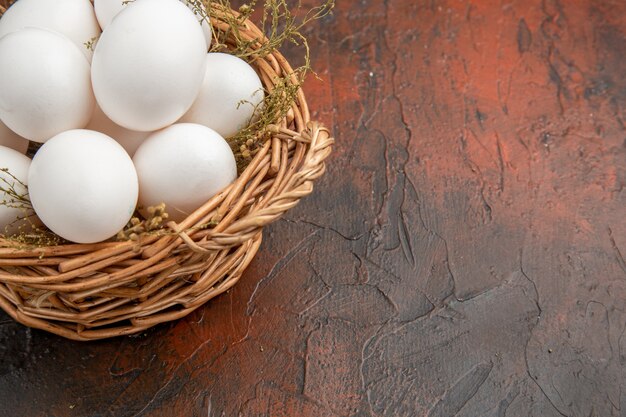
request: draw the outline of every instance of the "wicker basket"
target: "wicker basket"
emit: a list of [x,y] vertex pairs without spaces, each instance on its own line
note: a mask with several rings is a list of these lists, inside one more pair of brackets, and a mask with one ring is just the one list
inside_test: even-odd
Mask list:
[[[171,222],[166,225],[174,233],[158,236],[143,236],[136,242],[109,242],[88,245],[68,244],[31,250],[10,248],[0,239],[0,307],[18,322],[31,327],[45,330],[70,339],[87,341],[137,333],[157,324],[181,318],[236,284],[261,245],[262,228],[277,219],[301,199],[312,192],[314,180],[325,172],[324,161],[330,153],[333,142],[328,130],[317,123],[312,122],[304,95],[299,91],[297,100],[287,116],[272,127],[272,137],[262,147],[249,165],[236,181],[179,224]],[[266,88],[272,89],[275,77],[294,73],[282,54],[274,53],[254,63]],[[243,35],[250,38],[261,38],[262,32],[248,20]],[[218,219],[215,228],[202,230],[199,226]],[[214,27],[223,27],[227,23],[217,18],[212,21]],[[0,0],[0,16],[9,2]]]

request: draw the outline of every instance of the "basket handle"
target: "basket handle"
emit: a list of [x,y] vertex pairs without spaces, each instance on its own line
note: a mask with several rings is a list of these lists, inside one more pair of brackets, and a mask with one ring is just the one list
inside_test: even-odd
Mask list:
[[298,204],[299,200],[313,192],[313,182],[325,173],[325,161],[332,151],[332,146],[335,142],[328,129],[318,122],[311,121],[307,123],[306,128],[300,133],[276,126],[272,132],[279,137],[309,144],[308,149],[304,156],[299,168],[288,180],[281,191],[267,201],[263,208],[251,212],[231,224],[222,232],[209,235],[207,243],[211,246],[215,245],[223,247],[233,246],[251,238],[260,232],[261,228],[275,221],[282,216],[285,212]]

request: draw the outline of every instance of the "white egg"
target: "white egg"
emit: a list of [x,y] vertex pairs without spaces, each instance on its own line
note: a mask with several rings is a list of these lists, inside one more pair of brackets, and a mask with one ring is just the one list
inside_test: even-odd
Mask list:
[[102,30],[106,29],[116,15],[124,9],[129,3],[125,3],[125,0],[94,0],[94,8],[97,19],[100,26]]
[[28,224],[24,219],[32,214],[32,211],[22,207],[24,204],[6,192],[10,190],[21,196],[26,196],[28,192],[25,186],[28,184],[28,172],[31,161],[28,157],[10,148],[0,146],[0,234],[10,235],[16,233],[23,225]]
[[92,82],[97,100],[104,113],[116,124],[135,131],[154,131],[173,124],[190,108],[197,95],[203,80],[205,66],[206,44],[202,31],[193,13],[184,5],[177,0],[136,0],[118,15],[103,33],[96,47],[92,65]]
[[84,127],[88,122],[93,111],[95,101],[91,86],[89,63],[78,49],[68,38],[55,32],[37,28],[26,28],[9,34],[0,39],[0,119],[14,132],[23,137],[36,142],[42,142],[63,131]]
[[29,142],[27,139],[21,137],[11,130],[0,120],[0,146],[3,146],[11,148],[23,154],[27,153]]
[[92,243],[105,240],[113,236],[125,226],[132,216],[136,206],[138,191],[137,175],[131,159],[123,148],[111,138],[101,133],[88,130],[72,130],[60,134],[52,138],[41,147],[33,159],[28,176],[29,193],[34,210],[45,225],[56,234],[70,241],[78,243]]
[[188,8],[194,12],[194,14],[199,22],[203,31],[207,45],[207,50],[210,48],[212,40],[212,29],[207,17],[206,19],[202,16],[206,16],[206,9],[203,4],[199,4],[201,10],[198,10],[198,6],[194,5],[194,3],[186,0],[180,0],[185,4],[189,7]]
[[230,137],[249,124],[264,98],[263,86],[259,77],[253,68],[240,58],[224,53],[209,53],[206,58],[207,63],[205,77],[199,94],[191,108],[180,121],[202,124],[213,129],[223,136]]
[[153,134],[141,144],[133,159],[139,180],[140,188],[139,206],[145,208],[165,203],[167,212],[172,220],[181,221],[201,206],[213,196],[236,179],[237,175],[236,161],[228,143],[216,132],[202,125],[184,123],[174,125]]
[[85,129],[92,130],[106,134],[117,141],[126,150],[131,158],[144,139],[146,139],[152,132],[138,132],[127,129],[116,124],[107,117],[96,104],[91,120],[85,128]]
[[[118,13],[120,13],[129,3],[124,0],[94,0],[94,5],[96,16],[100,25],[103,30],[108,26]],[[190,3],[186,0],[180,0],[185,4],[193,11],[201,25],[204,33],[207,44],[207,49],[210,47],[212,39],[212,32],[211,27],[207,19],[203,18],[203,14],[197,11],[193,3]],[[203,4],[199,4],[202,10],[206,14],[206,10]]]
[[85,44],[99,37],[100,29],[91,2],[87,0],[20,0],[9,8],[0,20],[0,38],[9,33],[27,27],[37,27],[58,32],[68,37],[81,51],[90,60],[93,51]]

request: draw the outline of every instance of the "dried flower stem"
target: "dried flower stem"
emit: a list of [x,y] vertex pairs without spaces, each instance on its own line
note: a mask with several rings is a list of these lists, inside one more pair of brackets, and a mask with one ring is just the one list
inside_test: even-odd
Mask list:
[[260,29],[263,35],[251,40],[243,36],[242,31],[257,6],[257,0],[253,0],[234,11],[229,0],[191,0],[187,2],[193,5],[195,13],[220,24],[213,25],[213,40],[211,52],[227,52],[237,56],[253,64],[255,60],[264,57],[289,43],[302,47],[304,51],[304,64],[294,70],[294,74],[286,74],[279,79],[273,80],[275,85],[271,91],[265,90],[265,99],[255,112],[255,116],[249,125],[233,136],[227,139],[236,157],[240,171],[249,163],[258,148],[267,136],[267,128],[288,114],[307,75],[312,70],[310,64],[310,49],[306,38],[302,33],[304,26],[314,20],[323,18],[330,14],[334,6],[334,0],[324,0],[321,5],[302,13],[302,6],[300,0],[292,11],[285,0],[265,0],[262,6],[262,14]]
[[32,210],[32,205],[28,195],[27,186],[10,172],[8,168],[0,168],[0,173],[5,174],[0,176],[0,192],[2,195],[2,200],[0,201],[0,205],[10,208],[14,208],[28,210]]

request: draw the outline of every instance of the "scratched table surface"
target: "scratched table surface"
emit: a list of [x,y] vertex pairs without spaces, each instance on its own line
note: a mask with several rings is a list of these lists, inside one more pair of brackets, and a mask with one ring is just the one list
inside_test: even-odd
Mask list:
[[313,51],[312,62],[324,82],[311,79],[305,87],[316,117],[331,126],[338,142],[325,177],[317,184],[316,193],[267,230],[261,252],[236,287],[183,320],[152,329],[143,335],[85,344],[70,342],[14,323],[0,314],[0,415],[14,417],[129,416],[315,416],[609,417],[626,415],[626,129],[626,1],[552,0],[480,1],[339,0],[335,13],[307,29]]

